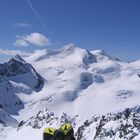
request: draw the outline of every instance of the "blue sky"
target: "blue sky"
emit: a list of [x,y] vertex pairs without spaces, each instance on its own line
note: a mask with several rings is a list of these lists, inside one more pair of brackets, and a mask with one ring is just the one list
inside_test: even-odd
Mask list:
[[59,48],[65,45],[70,43],[74,43],[78,46],[89,50],[100,49],[104,50],[109,54],[120,58],[123,60],[132,61],[140,58],[139,54],[140,54],[140,0],[1,0],[0,9],[0,16],[1,20],[0,25],[0,59],[3,60],[7,58],[7,54],[11,52],[8,50],[18,50],[26,52],[30,52],[36,49],[51,48]]

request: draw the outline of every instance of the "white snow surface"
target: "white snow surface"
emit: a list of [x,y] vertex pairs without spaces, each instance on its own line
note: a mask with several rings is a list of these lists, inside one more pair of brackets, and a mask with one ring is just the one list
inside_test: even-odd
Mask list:
[[[140,74],[140,61],[133,62],[129,63],[120,61],[108,55],[103,51],[99,50],[88,51],[77,47],[73,44],[71,44],[57,50],[46,49],[40,50],[35,51],[31,56],[23,58],[25,61],[31,64],[40,75],[47,81],[41,91],[37,92],[33,91],[27,87],[23,84],[17,83],[15,82],[16,80],[12,83],[15,87],[20,88],[22,87],[25,91],[25,93],[20,93],[16,94],[19,98],[24,104],[24,108],[19,111],[19,115],[12,115],[17,121],[26,120],[37,113],[37,112],[46,108],[51,111],[58,115],[62,114],[64,112],[70,115],[70,116],[79,115],[82,120],[89,118],[97,114],[105,114],[109,112],[115,112],[123,110],[129,107],[134,107],[140,104],[140,77],[137,75]],[[42,132],[44,128],[37,130],[32,129],[27,127],[19,131],[11,127],[4,130],[8,132],[7,136],[0,137],[0,140],[14,140],[19,139],[42,140]],[[32,83],[33,82],[30,76],[26,75],[26,79]],[[93,138],[94,133],[90,133],[91,139]],[[135,139],[136,140],[140,139],[138,135]],[[89,136],[87,136],[87,140],[91,140]],[[31,94],[26,94],[29,92]]]

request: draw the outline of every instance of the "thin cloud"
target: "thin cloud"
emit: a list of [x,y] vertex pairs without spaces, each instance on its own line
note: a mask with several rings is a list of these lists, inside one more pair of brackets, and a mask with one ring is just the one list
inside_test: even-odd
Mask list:
[[13,25],[16,27],[20,27],[23,28],[21,27],[26,28],[31,27],[31,24],[22,22],[20,22]]
[[15,46],[21,46],[25,47],[29,46],[29,43],[25,40],[23,39],[25,38],[20,37],[22,38],[17,38],[15,42],[14,43]]
[[23,36],[16,36],[17,39],[16,40],[14,44],[15,46],[19,46],[26,47],[30,45],[41,46],[47,46],[51,45],[50,41],[51,40],[42,34],[38,33],[31,33],[31,34]]
[[11,50],[5,49],[7,50],[0,49],[0,54],[11,56],[14,56],[18,54],[18,55],[23,56],[27,56],[31,55],[31,53],[18,50]]
[[27,0],[29,6],[34,15],[35,15],[40,22],[44,30],[47,32],[47,29],[42,17],[41,17],[39,13],[33,6],[31,0]]

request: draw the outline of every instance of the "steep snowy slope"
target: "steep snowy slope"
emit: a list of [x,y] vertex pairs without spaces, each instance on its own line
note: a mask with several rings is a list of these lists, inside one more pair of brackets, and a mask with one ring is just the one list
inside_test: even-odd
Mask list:
[[[11,73],[5,74],[6,78],[10,81],[10,83],[20,91],[20,94],[16,94],[25,107],[18,112],[19,116],[11,116],[19,122],[22,121],[24,122],[18,131],[18,133],[16,128],[11,131],[7,140],[11,139],[13,134],[13,139],[22,139],[23,135],[27,135],[26,132],[33,132],[28,135],[31,139],[37,140],[37,139],[41,140],[42,129],[47,126],[57,127],[65,121],[72,121],[75,128],[75,134],[78,139],[103,139],[107,140],[110,138],[111,140],[126,139],[130,139],[131,135],[134,138],[138,137],[140,128],[139,121],[139,109],[140,101],[139,103],[140,95],[140,65],[139,61],[130,63],[123,62],[118,59],[111,57],[101,50],[89,51],[76,47],[73,43],[57,50],[46,49],[42,50],[37,50],[30,56],[19,60],[19,56],[13,61],[18,61],[17,66],[20,66],[20,72],[20,76],[15,74],[11,75]],[[132,126],[126,130],[132,129],[134,133],[127,135],[122,124],[129,124]],[[36,81],[40,77],[44,78],[43,86],[38,90],[35,88],[40,80]],[[129,117],[125,116],[126,108],[129,108],[130,112]],[[46,107],[49,111],[41,113]],[[11,65],[9,64],[8,70],[11,69]],[[90,124],[85,124],[87,119]],[[133,120],[137,119],[137,125]],[[33,74],[37,71],[40,74]],[[68,118],[62,121],[61,118]],[[117,134],[117,129],[121,133]],[[31,63],[34,68],[31,68]],[[19,65],[21,65],[21,62],[24,67]],[[45,114],[45,117],[41,117]],[[119,113],[121,117],[118,117]],[[30,76],[31,78],[26,78]]]
[[0,120],[1,124],[5,125],[6,126],[17,126],[18,122],[10,115],[18,115],[20,110],[24,108],[25,103],[21,96],[22,96],[25,94],[30,94],[33,90],[38,91],[43,87],[44,83],[44,79],[36,72],[32,66],[24,61],[20,56],[16,56],[16,57],[3,64],[0,64]]
[[[96,113],[105,113],[115,111],[129,107],[139,104],[139,86],[140,78],[138,77],[139,69],[135,69],[135,66],[131,64],[122,62],[115,58],[111,57],[101,50],[97,50],[90,52],[86,50],[78,48],[72,44],[70,44],[58,50],[38,50],[31,56],[25,59],[32,64],[37,70],[48,82],[47,84],[40,93],[31,97],[35,102],[39,102],[38,108],[43,109],[44,106],[49,108],[49,109],[58,113],[63,111],[74,115],[79,114],[83,116],[89,116]],[[90,105],[92,109],[89,113],[88,109]],[[41,58],[41,53],[43,55]],[[44,97],[46,99],[44,102]],[[35,101],[36,99],[39,101]]]
[[0,108],[4,110],[8,113],[13,115],[14,114],[18,114],[18,111],[21,109],[23,109],[24,105],[15,93],[16,91],[12,84],[6,79],[2,77],[0,79]]
[[7,62],[3,64],[0,64],[0,75],[8,77],[8,80],[16,81],[16,82],[25,84],[26,85],[30,87],[34,90],[38,91],[41,90],[41,89],[43,85],[43,81],[41,76],[37,74],[37,73],[33,67],[28,63],[25,62],[21,57],[17,55],[15,58],[13,58]]

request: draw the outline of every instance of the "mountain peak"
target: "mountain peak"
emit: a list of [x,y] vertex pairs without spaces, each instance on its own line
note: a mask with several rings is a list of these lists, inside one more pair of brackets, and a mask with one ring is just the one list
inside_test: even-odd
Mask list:
[[22,62],[26,62],[25,61],[21,56],[17,55],[13,58],[15,59]]
[[27,62],[21,57],[22,56],[16,55],[15,56],[8,60],[9,61],[3,64],[8,64],[19,63],[17,64],[22,63],[23,64]]
[[74,51],[76,47],[76,45],[72,43],[71,43],[67,45],[66,44],[63,48],[59,49],[64,52],[69,52],[70,53],[74,52]]
[[17,55],[14,56],[16,57],[11,58],[8,62],[15,61],[22,62],[20,63],[25,63],[26,62],[21,56]]

